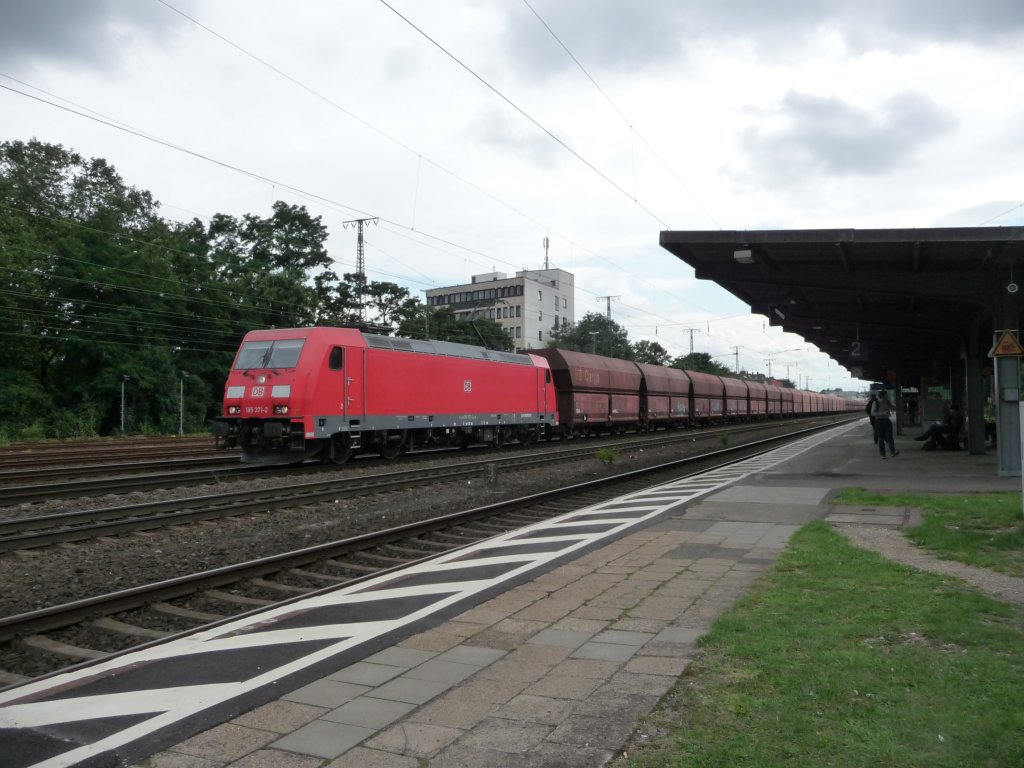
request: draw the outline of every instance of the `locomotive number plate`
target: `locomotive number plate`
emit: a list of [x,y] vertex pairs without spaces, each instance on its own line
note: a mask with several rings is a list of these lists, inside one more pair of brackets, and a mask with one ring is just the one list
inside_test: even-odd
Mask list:
[[472,382],[471,380],[464,380],[464,392],[472,392],[473,387]]

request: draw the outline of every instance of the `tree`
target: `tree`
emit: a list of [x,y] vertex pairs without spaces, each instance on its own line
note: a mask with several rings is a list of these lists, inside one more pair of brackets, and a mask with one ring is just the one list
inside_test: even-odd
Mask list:
[[725,366],[713,360],[709,353],[699,352],[677,357],[671,362],[671,367],[686,370],[709,373],[715,375],[722,375],[729,376],[733,373]]
[[633,359],[637,362],[663,366],[667,365],[670,359],[670,353],[660,345],[660,343],[647,340],[639,340],[633,344]]
[[572,326],[553,331],[549,346],[569,350],[593,353],[620,359],[629,360],[634,359],[634,350],[628,339],[627,331],[604,315],[592,312],[585,315],[582,319]]
[[450,307],[430,307],[413,298],[417,311],[409,313],[402,319],[397,332],[399,336],[421,339],[426,338],[482,346],[492,349],[507,351],[514,351],[514,342],[498,323],[492,320],[480,319],[469,321],[459,319]]

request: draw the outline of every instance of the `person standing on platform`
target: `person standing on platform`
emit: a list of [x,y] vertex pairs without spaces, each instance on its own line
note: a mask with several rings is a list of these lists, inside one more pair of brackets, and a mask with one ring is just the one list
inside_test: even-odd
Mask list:
[[886,458],[886,444],[892,456],[896,456],[900,453],[895,447],[894,441],[892,420],[894,409],[886,390],[881,390],[872,410],[875,419],[877,442],[882,460]]
[[878,432],[876,422],[876,417],[873,412],[877,401],[877,397],[875,393],[872,392],[866,404],[866,412],[869,417],[870,424],[873,435],[873,441],[876,445],[878,442]]

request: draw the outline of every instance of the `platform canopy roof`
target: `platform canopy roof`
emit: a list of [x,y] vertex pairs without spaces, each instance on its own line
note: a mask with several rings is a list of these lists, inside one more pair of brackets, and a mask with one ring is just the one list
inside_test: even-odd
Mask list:
[[945,378],[951,368],[958,368],[968,343],[985,344],[982,354],[988,353],[993,330],[1018,319],[1023,291],[1013,291],[1018,282],[1024,286],[1024,227],[858,230],[662,231],[660,245],[694,268],[697,278],[713,280],[784,330],[804,337],[860,379],[915,384],[925,377]]

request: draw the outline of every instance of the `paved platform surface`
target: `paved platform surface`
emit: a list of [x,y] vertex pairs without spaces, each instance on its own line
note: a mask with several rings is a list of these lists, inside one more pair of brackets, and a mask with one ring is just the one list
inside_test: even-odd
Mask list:
[[804,453],[665,513],[653,522],[361,660],[135,764],[141,768],[383,768],[518,766],[602,766],[619,753],[638,723],[677,682],[702,634],[770,567],[794,531],[811,520],[901,528],[913,522],[911,510],[899,507],[865,508],[832,506],[828,497],[837,489],[853,486],[879,491],[950,492],[1020,490],[1020,478],[997,478],[996,456],[921,451],[909,436],[897,438],[900,456],[881,461],[865,421]]

